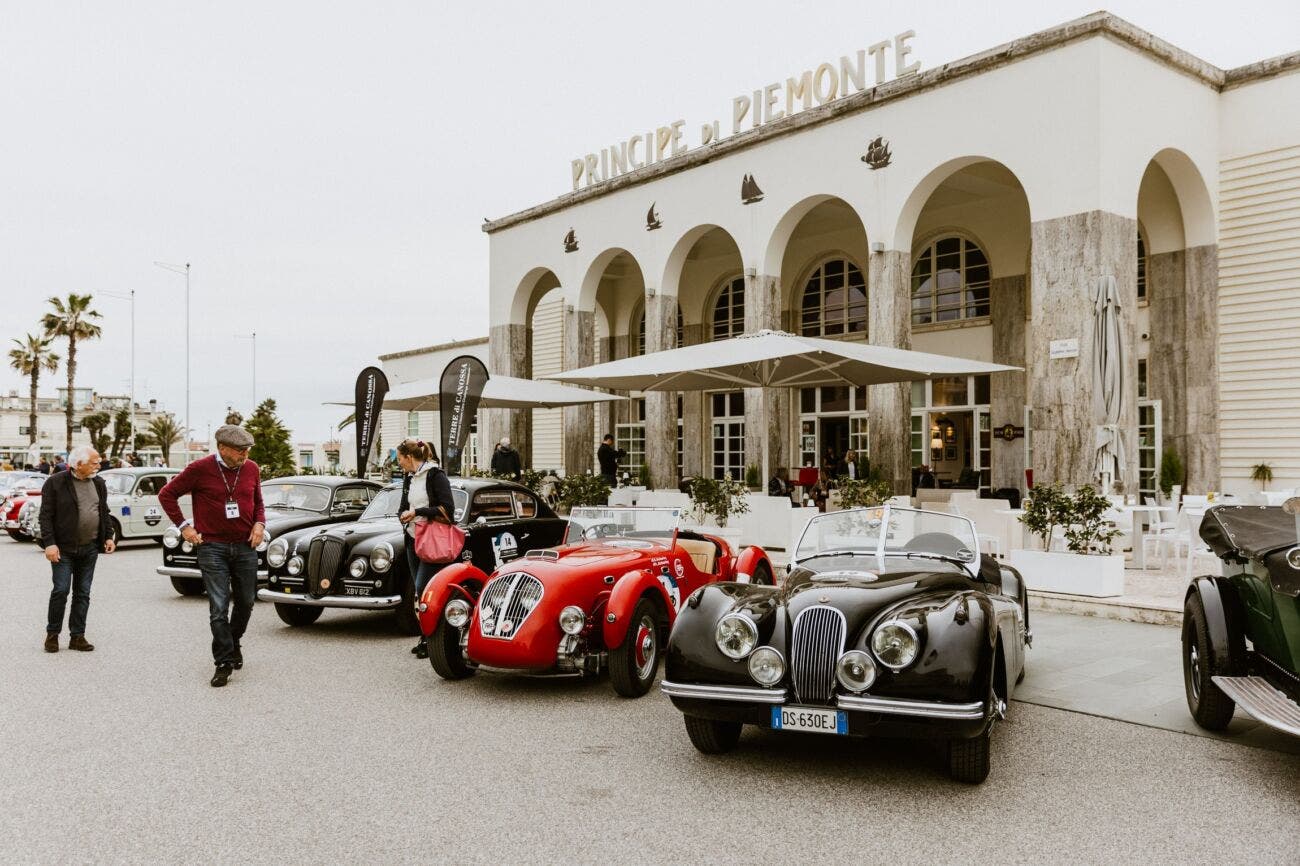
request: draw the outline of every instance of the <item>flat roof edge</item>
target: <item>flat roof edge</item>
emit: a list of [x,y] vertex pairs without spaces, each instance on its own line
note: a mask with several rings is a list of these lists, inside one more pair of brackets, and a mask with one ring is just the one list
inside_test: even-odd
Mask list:
[[450,342],[442,344],[416,348],[385,354],[378,356],[378,360],[383,361],[394,360],[439,351],[469,347],[488,343],[487,337]]

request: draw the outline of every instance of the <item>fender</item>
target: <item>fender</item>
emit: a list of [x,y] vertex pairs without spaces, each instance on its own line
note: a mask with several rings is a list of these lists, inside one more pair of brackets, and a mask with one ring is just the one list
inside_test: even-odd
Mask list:
[[774,583],[776,579],[775,571],[768,556],[762,548],[755,545],[743,549],[736,560],[734,568],[736,581],[749,583],[759,563],[766,563],[769,573]]
[[647,570],[637,570],[625,574],[618,580],[609,596],[602,630],[605,647],[612,649],[622,644],[627,633],[635,606],[641,597],[648,592],[652,593],[669,613],[670,625],[675,617],[675,610],[666,592],[656,576]]
[[1211,648],[1217,662],[1226,654],[1225,665],[1216,666],[1216,670],[1241,671],[1245,661],[1245,652],[1235,590],[1227,578],[1202,576],[1194,579],[1187,592],[1187,599],[1194,593],[1200,596],[1205,612]]
[[449,565],[436,573],[426,586],[421,596],[417,609],[421,631],[426,637],[431,635],[439,623],[443,610],[454,594],[464,594],[473,605],[474,597],[461,587],[465,582],[478,582],[481,586],[486,584],[488,577],[484,572],[470,563],[462,562]]
[[923,626],[921,656],[911,667],[893,677],[891,696],[921,698],[923,694],[949,701],[985,700],[994,678],[998,632],[996,612],[989,598],[983,592],[957,591],[911,597],[881,611],[859,637],[859,648],[866,648],[870,637],[879,623],[894,618],[921,622]]

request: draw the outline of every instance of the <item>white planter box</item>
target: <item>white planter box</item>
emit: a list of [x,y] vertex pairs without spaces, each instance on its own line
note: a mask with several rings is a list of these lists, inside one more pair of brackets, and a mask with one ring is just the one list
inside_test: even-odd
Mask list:
[[1071,553],[1024,550],[1011,550],[1009,563],[1021,572],[1028,589],[1097,597],[1118,596],[1124,594],[1124,559],[1123,555],[1089,556]]

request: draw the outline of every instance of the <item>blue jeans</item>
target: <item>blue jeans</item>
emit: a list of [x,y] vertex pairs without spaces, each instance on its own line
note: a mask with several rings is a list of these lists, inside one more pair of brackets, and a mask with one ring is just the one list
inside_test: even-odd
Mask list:
[[98,547],[92,543],[79,547],[59,547],[60,561],[52,564],[53,587],[48,606],[47,633],[61,633],[68,595],[71,588],[73,596],[71,612],[68,621],[71,636],[84,636],[94,570],[98,554]]
[[219,666],[231,664],[250,619],[256,596],[257,553],[247,542],[205,542],[197,548],[197,560],[208,596],[214,663]]
[[411,575],[414,589],[414,598],[417,603],[427,584],[440,567],[440,565],[420,560],[415,551],[415,542],[410,533],[405,533],[405,553],[409,571]]

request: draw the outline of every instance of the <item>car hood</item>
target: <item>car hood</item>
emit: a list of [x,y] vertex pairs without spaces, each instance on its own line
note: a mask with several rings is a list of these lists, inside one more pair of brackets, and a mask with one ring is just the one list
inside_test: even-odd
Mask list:
[[546,583],[570,579],[577,573],[586,574],[613,575],[616,580],[628,571],[654,564],[656,559],[661,559],[666,566],[669,561],[670,549],[660,544],[649,544],[643,547],[630,548],[615,544],[596,542],[585,542],[530,553],[502,567],[499,571],[526,572]]

